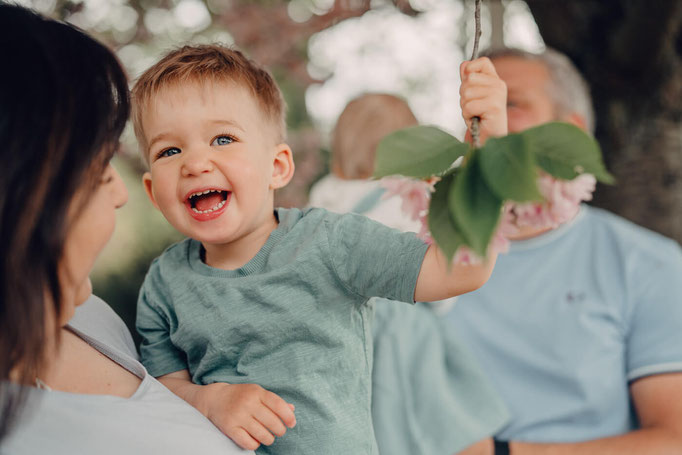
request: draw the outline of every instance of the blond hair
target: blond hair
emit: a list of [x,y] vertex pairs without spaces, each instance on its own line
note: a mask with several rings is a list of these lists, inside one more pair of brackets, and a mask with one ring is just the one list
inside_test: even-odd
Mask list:
[[346,179],[363,179],[368,178],[373,174],[376,149],[382,138],[397,130],[418,124],[417,120],[404,99],[388,94],[365,94],[349,102],[340,116],[332,134],[331,167],[334,174]]
[[135,133],[141,148],[143,156],[148,165],[146,150],[148,146],[142,123],[143,112],[152,98],[165,88],[179,84],[211,82],[233,82],[248,88],[257,100],[263,114],[274,126],[278,142],[284,142],[286,135],[285,117],[286,113],[286,106],[280,90],[273,78],[267,71],[248,58],[238,50],[215,44],[184,46],[170,52],[148,69],[139,77],[132,90],[132,119]]

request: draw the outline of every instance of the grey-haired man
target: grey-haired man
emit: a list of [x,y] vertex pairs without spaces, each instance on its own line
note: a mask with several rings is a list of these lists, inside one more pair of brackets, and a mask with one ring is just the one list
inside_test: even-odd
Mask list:
[[[677,243],[601,210],[584,206],[573,220],[555,229],[521,228],[508,255],[500,255],[490,281],[478,291],[461,297],[447,317],[456,333],[467,342],[510,409],[511,421],[497,436],[496,453],[527,454],[682,454],[682,253]],[[592,133],[595,124],[588,87],[568,58],[550,49],[539,55],[512,50],[488,54],[508,88],[508,123],[510,133],[555,120],[571,122]]]

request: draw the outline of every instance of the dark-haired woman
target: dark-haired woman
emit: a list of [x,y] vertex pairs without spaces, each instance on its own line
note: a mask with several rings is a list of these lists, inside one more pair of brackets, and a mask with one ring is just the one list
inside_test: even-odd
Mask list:
[[116,209],[125,203],[128,194],[117,172],[109,164],[128,116],[129,106],[126,76],[111,51],[71,26],[46,19],[20,7],[0,4],[0,45],[3,63],[0,79],[0,250],[0,439],[0,454],[132,454],[141,453],[186,454],[234,454],[243,452],[194,409],[149,376],[138,361],[131,337],[124,324],[104,302],[92,296],[89,274],[97,256],[113,232]]

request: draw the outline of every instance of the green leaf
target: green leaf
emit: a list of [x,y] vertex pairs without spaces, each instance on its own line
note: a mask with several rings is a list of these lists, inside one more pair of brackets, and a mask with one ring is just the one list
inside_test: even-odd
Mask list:
[[467,245],[482,258],[486,256],[487,248],[495,231],[501,215],[503,200],[494,194],[485,182],[480,167],[480,158],[481,150],[475,150],[456,178],[451,188],[448,200],[448,204],[456,226],[460,228]]
[[432,195],[428,215],[428,224],[430,232],[435,242],[448,259],[448,263],[451,263],[458,248],[464,244],[464,240],[450,215],[448,200],[450,189],[453,184],[455,175],[453,174],[448,174],[435,184],[435,191]]
[[611,184],[615,183],[615,179],[606,169],[603,163],[599,145],[592,137],[576,126],[568,123],[554,122],[535,127],[519,133],[525,139],[539,166],[546,172],[560,179],[571,180],[583,173],[593,174],[600,182]]
[[542,196],[537,187],[537,170],[535,161],[524,137],[517,134],[497,138],[492,138],[487,141],[482,149],[479,157],[481,170],[487,184],[500,199],[519,202],[538,201],[542,200]]
[[468,152],[470,146],[459,141],[449,134],[435,127],[429,126],[415,126],[392,133],[385,137],[378,145],[376,157],[374,177],[379,178],[391,175],[402,175],[407,177],[426,178],[436,175],[440,175],[447,171],[455,160]]

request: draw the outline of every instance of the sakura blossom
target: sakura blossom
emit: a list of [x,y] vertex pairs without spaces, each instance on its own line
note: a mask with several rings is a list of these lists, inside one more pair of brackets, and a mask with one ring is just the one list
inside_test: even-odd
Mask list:
[[557,179],[542,172],[537,181],[539,190],[545,200],[538,203],[531,203],[515,204],[512,209],[516,219],[516,223],[518,227],[528,226],[540,228],[554,228],[572,219],[578,212],[581,201],[590,201],[596,186],[596,178],[590,174],[582,174],[571,180],[565,180]]
[[[417,236],[428,244],[432,244],[433,240],[428,227],[428,209],[431,195],[435,190],[435,184],[441,178],[433,177],[427,180],[420,180],[401,177],[382,178],[381,182],[386,191],[382,197],[386,199],[397,195],[402,198],[401,210],[411,219],[420,221],[421,228]],[[496,253],[504,253],[508,251],[509,245],[508,236],[513,235],[516,231],[511,210],[511,204],[505,204],[500,222],[489,247],[489,251]],[[469,249],[465,247],[459,247],[452,262],[462,264],[473,264],[480,263],[481,259]]]
[[[522,203],[507,202],[503,207],[501,217],[488,249],[489,253],[496,254],[508,252],[510,243],[508,239],[517,233],[519,227],[529,226],[540,228],[554,228],[570,220],[577,214],[581,202],[591,200],[596,186],[596,178],[590,174],[582,174],[571,180],[557,179],[546,173],[540,173],[537,182],[539,191],[544,198],[544,202]],[[434,191],[434,186],[438,179],[420,180],[400,177],[382,179],[382,184],[387,190],[382,198],[388,198],[396,195],[402,198],[401,210],[409,217],[420,222],[422,226],[418,235],[425,243],[432,244],[433,240],[428,227],[428,211],[431,195]],[[462,246],[456,252],[452,262],[459,264],[478,264],[483,260],[469,248]]]
[[434,190],[435,181],[432,179],[428,181],[400,177],[382,178],[381,183],[386,190],[381,199],[387,199],[396,195],[402,198],[401,210],[412,220],[420,220],[428,210],[431,194]]
[[[508,253],[510,244],[509,238],[518,232],[517,226],[514,222],[514,216],[512,212],[513,205],[507,202],[503,207],[501,217],[495,232],[488,247],[488,254],[501,254]],[[463,246],[458,248],[453,259],[453,263],[465,265],[473,265],[482,263],[481,258],[467,247]]]

